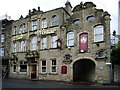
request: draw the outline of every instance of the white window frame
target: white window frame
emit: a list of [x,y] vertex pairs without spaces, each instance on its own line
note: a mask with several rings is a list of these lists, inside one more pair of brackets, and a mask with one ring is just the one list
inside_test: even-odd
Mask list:
[[51,37],[52,41],[51,39],[51,44],[52,48],[57,48],[57,36],[55,35]]
[[[51,73],[53,73],[57,73],[57,61],[58,60],[54,59],[52,60],[51,61]],[[56,71],[54,72],[53,71],[54,66]],[[52,62],[55,61],[55,64]]]
[[[74,36],[74,32],[68,32],[67,35],[67,47],[74,46]],[[71,37],[71,33],[73,36],[73,37]],[[71,45],[71,43],[72,43],[72,44]]]
[[37,36],[35,36],[32,38],[31,45],[32,46],[31,49],[33,50],[37,50],[38,49],[37,42]]
[[[94,29],[94,42],[100,42],[104,41],[104,26],[102,25],[98,25],[100,26],[96,26]],[[98,32],[99,32],[99,33],[98,34]],[[99,38],[98,39],[98,37],[99,37]]]
[[1,43],[5,42],[5,34],[1,34]]
[[[19,67],[19,72],[22,73],[27,73],[27,62],[25,61],[21,61]],[[21,71],[21,65],[26,65],[26,71]]]
[[32,23],[32,31],[34,31],[38,29],[37,24],[37,20],[33,20]]
[[42,40],[41,47],[42,49],[46,49],[47,47],[47,37],[43,37]]
[[47,19],[45,18],[43,19],[42,20],[42,26],[43,30],[45,28],[47,28]]
[[3,46],[1,49],[0,47],[0,56],[4,56],[5,55],[5,51]]
[[[45,60],[42,60],[41,63],[41,73],[47,73],[47,61]],[[45,72],[43,72],[43,68],[45,68]],[[45,61],[45,65],[43,65],[43,62]]]

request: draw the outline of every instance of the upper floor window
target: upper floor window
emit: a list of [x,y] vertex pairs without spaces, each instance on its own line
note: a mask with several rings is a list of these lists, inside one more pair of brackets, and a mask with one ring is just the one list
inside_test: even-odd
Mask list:
[[74,46],[74,32],[69,32],[67,35],[67,46],[69,47],[70,46]]
[[104,29],[103,25],[98,25],[100,26],[96,26],[94,29],[94,42],[100,42],[104,40]]
[[52,36],[52,48],[57,48],[57,36]]
[[21,24],[20,27],[19,33],[20,35],[23,31],[23,26]]
[[26,41],[21,41],[20,44],[20,52],[22,52],[26,51]]
[[42,49],[46,49],[47,47],[47,39],[48,38],[44,37],[42,39]]
[[6,26],[6,21],[4,20],[2,21],[2,25],[1,29],[4,30]]
[[16,42],[14,42],[13,45],[13,53],[17,52],[16,51]]
[[79,24],[81,22],[79,21],[81,20],[77,19],[73,21],[73,24]]
[[5,34],[2,34],[1,37],[1,43],[5,42]]
[[42,28],[47,28],[47,19],[45,17],[42,21]]
[[27,28],[25,22],[23,25],[23,33],[27,32]]
[[4,47],[0,48],[0,56],[4,56],[4,48],[2,48]]
[[32,31],[39,29],[37,27],[37,20],[33,20],[35,21],[32,21]]
[[52,26],[54,26],[58,25],[58,18],[55,14],[52,18]]
[[13,35],[16,35],[17,33],[17,26],[14,26],[13,31]]
[[25,61],[21,61],[20,64],[20,72],[27,72],[27,62]]
[[71,61],[72,60],[72,56],[68,54],[66,55],[65,56],[65,61]]
[[88,16],[87,19],[87,21],[91,21],[95,20],[95,17],[93,16]]
[[35,35],[32,39],[32,50],[37,50],[38,49],[37,44],[37,37]]
[[99,51],[98,54],[98,58],[105,58],[106,57],[106,53],[103,51]]

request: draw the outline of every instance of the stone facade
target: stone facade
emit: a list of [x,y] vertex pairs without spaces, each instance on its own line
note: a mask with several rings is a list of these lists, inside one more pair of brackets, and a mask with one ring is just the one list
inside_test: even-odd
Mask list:
[[[12,20],[11,20],[4,19],[0,20],[0,62],[1,66],[0,67],[2,68],[1,72],[3,70],[7,70],[8,73],[8,71],[10,55],[11,54],[10,51],[11,43],[10,45],[11,41],[11,32]],[[4,77],[8,75],[9,74],[5,72],[4,71],[5,75],[2,73],[2,74]]]
[[24,18],[22,17],[18,20],[14,22],[13,21],[12,27],[13,31],[12,40],[11,53],[12,51],[12,59],[10,62],[10,77],[13,78],[35,79],[46,80],[51,80],[74,81],[90,81],[95,82],[106,83],[110,82],[110,66],[105,63],[110,63],[110,16],[108,12],[105,12],[101,9],[95,9],[96,5],[95,5],[91,2],[81,3],[72,9],[70,2],[67,2],[65,8],[59,8],[55,9],[45,12],[41,11],[39,7],[38,6],[38,10],[34,9],[32,10],[34,11],[29,10],[29,14]]

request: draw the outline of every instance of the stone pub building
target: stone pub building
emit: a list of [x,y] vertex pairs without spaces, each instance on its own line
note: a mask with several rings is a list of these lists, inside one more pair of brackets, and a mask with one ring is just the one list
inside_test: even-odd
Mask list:
[[27,79],[48,80],[71,81],[84,81],[95,82],[106,83],[110,82],[111,76],[110,72],[111,68],[107,63],[111,62],[110,61],[110,14],[107,12],[101,9],[97,9],[95,4],[91,2],[89,2],[81,3],[73,8],[72,7],[69,1],[67,1],[65,5],[65,7],[62,7],[51,10],[44,12],[40,10],[40,6],[36,11],[36,9],[30,10],[29,11],[28,15],[24,18],[22,17],[18,20],[17,20],[12,23],[11,56],[12,58],[9,63],[10,65],[10,77],[12,78]]

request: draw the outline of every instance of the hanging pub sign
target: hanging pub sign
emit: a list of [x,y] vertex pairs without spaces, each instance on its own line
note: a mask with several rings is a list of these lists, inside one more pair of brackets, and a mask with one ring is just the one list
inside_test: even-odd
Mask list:
[[62,47],[62,42],[59,38],[57,41],[57,48],[61,49]]
[[88,34],[86,33],[82,33],[82,35],[81,33],[79,37],[80,41],[80,47],[79,45],[80,49],[80,52],[83,52],[87,50],[88,48]]

